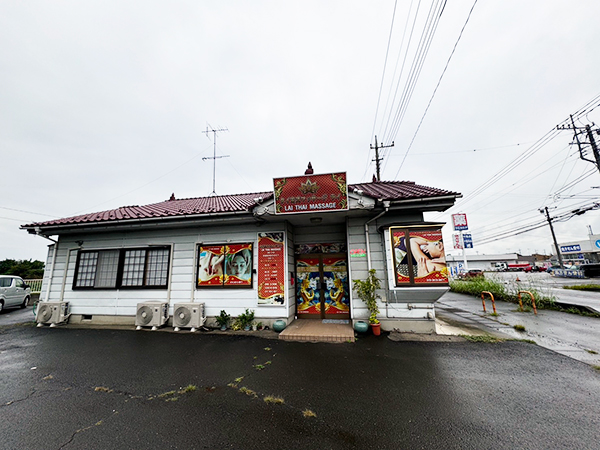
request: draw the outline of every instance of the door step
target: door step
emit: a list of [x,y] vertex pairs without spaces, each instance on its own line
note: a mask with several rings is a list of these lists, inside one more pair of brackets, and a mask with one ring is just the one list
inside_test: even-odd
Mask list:
[[[279,339],[290,341],[311,342],[355,342],[354,330],[348,321],[331,319],[317,320],[304,319],[294,321],[283,330],[279,335]],[[337,323],[339,322],[347,322],[345,323]],[[333,321],[336,323],[331,323]]]

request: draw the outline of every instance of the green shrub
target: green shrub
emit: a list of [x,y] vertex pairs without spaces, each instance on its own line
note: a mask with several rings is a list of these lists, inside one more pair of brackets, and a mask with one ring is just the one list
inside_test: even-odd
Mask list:
[[[502,281],[492,278],[485,278],[475,277],[475,278],[464,280],[454,280],[450,282],[451,291],[480,297],[482,292],[487,291],[492,293],[495,300],[502,300],[514,303],[518,303],[518,291],[530,291],[534,297],[537,309],[556,309],[554,297],[542,294],[538,289],[530,285],[507,285]],[[524,307],[532,306],[531,297],[526,294],[522,294],[521,297]]]
[[563,286],[563,289],[579,290],[588,291],[600,291],[600,285],[598,284],[587,284],[585,285],[581,285]]

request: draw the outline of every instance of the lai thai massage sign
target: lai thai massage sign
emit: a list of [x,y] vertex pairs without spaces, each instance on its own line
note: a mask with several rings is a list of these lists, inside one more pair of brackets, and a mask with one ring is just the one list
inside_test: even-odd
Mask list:
[[284,232],[274,232],[272,233],[258,233],[258,304],[263,305],[272,305],[283,304],[284,300],[285,267],[284,250]]
[[274,178],[274,187],[275,209],[277,214],[310,212],[348,210],[348,201],[346,172],[325,174],[285,178]]

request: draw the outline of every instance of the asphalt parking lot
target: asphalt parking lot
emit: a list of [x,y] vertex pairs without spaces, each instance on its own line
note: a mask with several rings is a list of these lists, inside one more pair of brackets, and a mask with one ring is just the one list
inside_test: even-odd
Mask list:
[[263,449],[434,448],[454,449],[541,448],[598,448],[597,431],[600,427],[600,372],[589,366],[527,342],[511,341],[496,344],[474,343],[451,337],[434,342],[395,341],[386,337],[362,336],[355,344],[295,343],[250,336],[61,328],[36,328],[31,324],[11,324],[0,328],[0,371],[1,449],[195,449],[208,448]]

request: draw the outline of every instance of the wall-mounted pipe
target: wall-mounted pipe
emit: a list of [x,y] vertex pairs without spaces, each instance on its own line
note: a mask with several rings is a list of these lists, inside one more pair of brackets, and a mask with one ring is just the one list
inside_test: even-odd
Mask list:
[[365,235],[367,255],[367,260],[368,270],[370,271],[372,267],[371,262],[370,242],[369,235],[369,224],[374,221],[378,219],[388,212],[390,204],[390,201],[384,201],[383,204],[385,209],[381,213],[365,222]]

